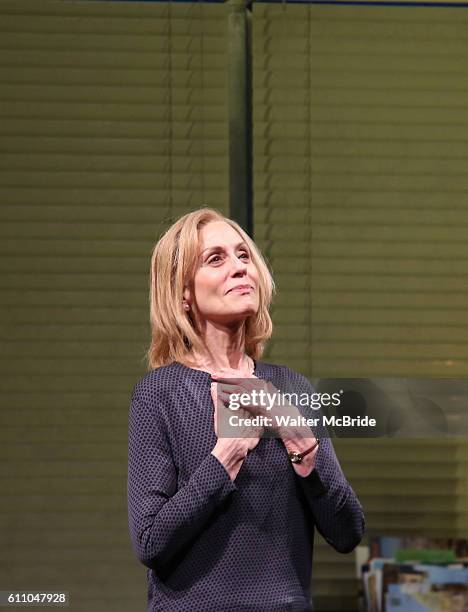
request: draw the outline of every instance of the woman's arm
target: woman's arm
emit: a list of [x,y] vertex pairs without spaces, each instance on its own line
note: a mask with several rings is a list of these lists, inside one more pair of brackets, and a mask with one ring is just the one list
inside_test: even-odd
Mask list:
[[360,542],[365,532],[365,519],[363,509],[354,491],[346,480],[336,455],[330,438],[322,438],[318,450],[315,460],[315,465],[310,474],[304,477],[296,472],[297,478],[304,492],[315,521],[317,529],[328,543],[337,551],[343,553],[351,552]]
[[163,572],[167,571],[175,556],[203,529],[213,512],[236,487],[221,463],[212,453],[208,454],[183,487],[177,490],[177,473],[172,456],[164,421],[160,411],[147,405],[134,389],[132,396],[129,420],[128,485],[128,505],[130,534],[133,548],[139,560],[149,568]]
[[[309,460],[313,466],[310,472],[305,471],[305,477],[301,472],[300,467],[296,471],[297,479],[305,495],[308,504],[314,517],[317,529],[328,543],[337,551],[343,553],[351,552],[360,542],[365,532],[365,519],[363,509],[355,493],[345,477],[335,452],[331,439],[326,435],[326,429],[318,428],[315,432],[320,440],[318,448],[311,453],[313,457]],[[309,381],[303,375],[298,375],[298,379],[295,383],[295,391],[311,394],[315,392]],[[288,449],[292,444],[290,438],[285,443]],[[307,448],[307,441],[302,439],[302,444]]]

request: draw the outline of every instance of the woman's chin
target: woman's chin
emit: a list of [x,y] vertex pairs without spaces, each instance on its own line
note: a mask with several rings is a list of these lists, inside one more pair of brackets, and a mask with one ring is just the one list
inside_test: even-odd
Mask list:
[[233,316],[241,316],[245,318],[247,318],[251,316],[256,314],[258,310],[258,308],[253,305],[244,305],[244,307],[237,309],[233,309],[231,313],[229,313]]
[[241,323],[250,317],[255,316],[257,312],[257,310],[253,308],[246,308],[242,309],[235,309],[221,313],[213,314],[213,316],[209,316],[207,320],[211,320],[216,323],[220,324]]

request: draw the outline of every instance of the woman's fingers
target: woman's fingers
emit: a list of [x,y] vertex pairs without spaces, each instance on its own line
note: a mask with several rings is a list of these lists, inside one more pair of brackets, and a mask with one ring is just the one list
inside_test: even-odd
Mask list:
[[214,407],[214,431],[216,436],[219,436],[218,420],[220,420],[221,431],[224,431],[224,426],[229,427],[229,417],[233,414],[238,414],[240,425],[236,425],[234,438],[244,439],[249,450],[253,449],[258,443],[263,432],[263,427],[247,425],[244,423],[244,419],[252,419],[253,414],[244,408],[240,408],[234,411],[227,407],[224,402],[228,403],[230,393],[221,392],[217,384],[212,384],[210,389]]
[[[265,398],[269,396],[274,398],[278,391],[270,382],[259,379],[251,380],[240,380],[235,383],[228,379],[220,378],[215,380],[222,401],[226,403],[230,394],[235,394],[239,396],[242,394],[252,394],[252,404],[248,405],[244,404],[244,407],[252,413],[261,413],[265,408],[265,403],[270,406],[270,401]],[[257,391],[255,395],[251,392]]]

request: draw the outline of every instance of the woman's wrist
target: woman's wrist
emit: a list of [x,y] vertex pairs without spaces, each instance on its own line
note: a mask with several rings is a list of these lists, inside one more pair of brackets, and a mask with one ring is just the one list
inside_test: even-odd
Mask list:
[[309,437],[304,437],[299,435],[295,435],[294,436],[295,432],[287,431],[281,438],[284,444],[288,451],[298,452],[302,453],[314,446],[317,440],[314,436],[309,433]]
[[[313,432],[309,426],[300,424],[296,425],[277,425],[273,428],[276,434],[276,437],[280,438],[284,441],[291,441],[299,443],[302,449],[306,445],[314,442],[315,438]],[[296,408],[297,412],[293,415],[289,415],[296,419],[299,412]],[[279,423],[275,416],[272,422]],[[300,441],[306,441],[303,443]]]
[[234,480],[247,453],[243,446],[239,444],[239,440],[231,438],[220,438],[211,452],[225,468],[232,480]]
[[308,476],[315,467],[315,463],[319,445],[317,439],[314,437],[304,438],[306,437],[296,437],[289,435],[282,439],[283,442],[288,452],[295,452],[304,453],[312,448],[312,451],[307,453],[303,458],[300,463],[292,463],[294,469],[299,476],[304,477]]

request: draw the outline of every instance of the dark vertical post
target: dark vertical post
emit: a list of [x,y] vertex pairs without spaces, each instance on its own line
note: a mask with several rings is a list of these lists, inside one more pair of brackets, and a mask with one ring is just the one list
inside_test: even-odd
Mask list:
[[251,80],[250,43],[250,25],[248,0],[228,0],[228,58],[229,62],[228,75],[228,89],[229,137],[229,209],[231,218],[235,219],[253,238],[252,169]]

